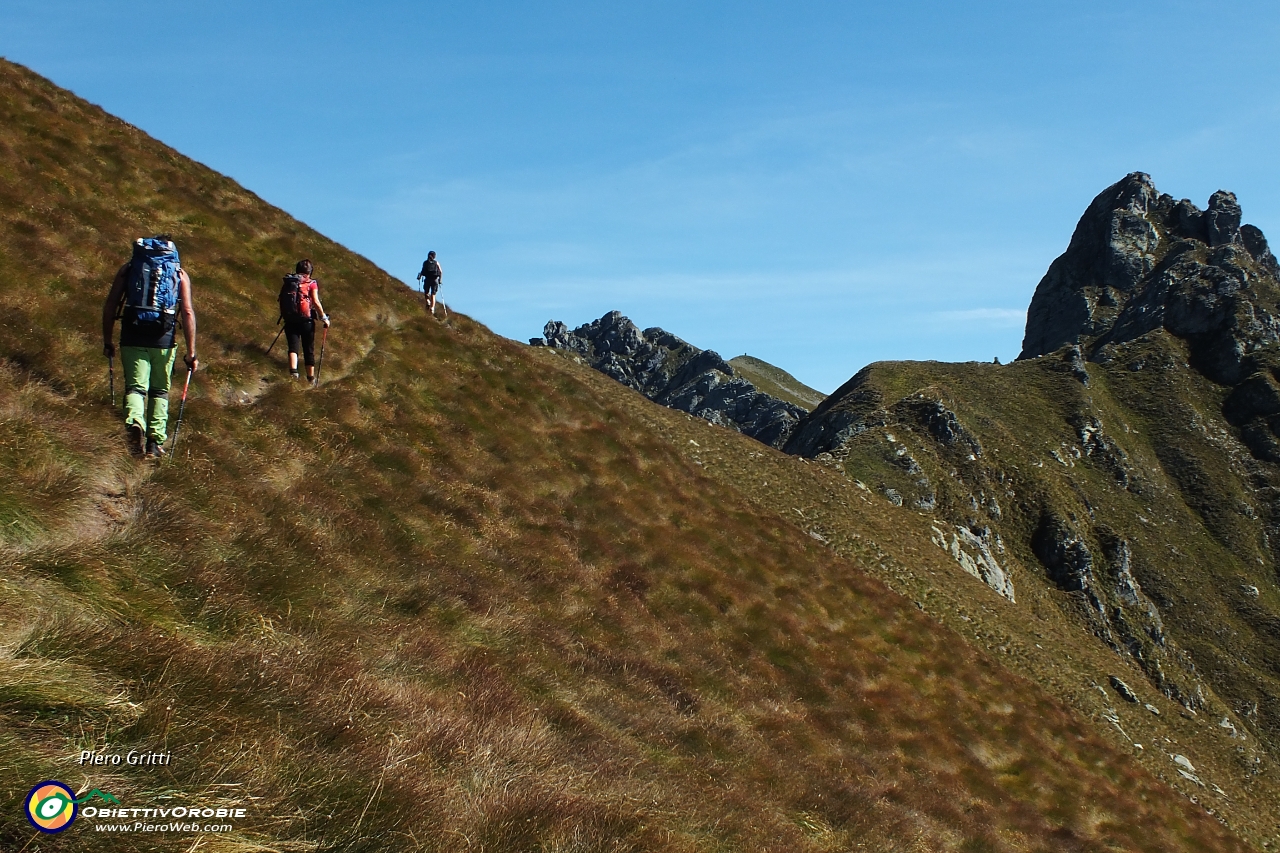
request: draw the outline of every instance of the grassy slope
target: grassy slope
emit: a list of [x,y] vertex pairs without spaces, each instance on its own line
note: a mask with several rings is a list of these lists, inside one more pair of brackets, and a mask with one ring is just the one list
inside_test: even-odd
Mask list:
[[[963,482],[948,475],[953,463],[930,453],[935,443],[899,426],[863,434],[842,466],[789,457],[690,423],[671,434],[671,422],[638,405],[628,410],[630,417],[649,420],[653,429],[669,434],[679,449],[710,476],[748,496],[760,508],[789,518],[1004,664],[1092,721],[1095,732],[1259,844],[1280,842],[1276,805],[1280,798],[1277,762],[1265,739],[1234,737],[1218,723],[1228,718],[1243,732],[1248,722],[1235,712],[1233,689],[1254,689],[1257,678],[1228,679],[1225,691],[1210,683],[1206,707],[1194,716],[1156,691],[1136,664],[1099,640],[1082,617],[1076,596],[1056,590],[1025,543],[1031,534],[1019,526],[1033,523],[1041,500],[1084,495],[1081,483],[1093,479],[1099,495],[1090,495],[1097,517],[1124,529],[1146,517],[1151,529],[1130,533],[1143,590],[1160,598],[1168,631],[1193,636],[1222,615],[1217,597],[1238,598],[1237,581],[1247,577],[1265,589],[1262,569],[1231,576],[1240,562],[1206,536],[1195,515],[1178,499],[1176,486],[1163,478],[1154,450],[1132,436],[1146,433],[1147,423],[1134,417],[1127,445],[1134,467],[1156,474],[1146,498],[1137,500],[1113,489],[1106,474],[1081,461],[1068,470],[1047,454],[1073,437],[1064,421],[1084,399],[1079,383],[1040,363],[1019,363],[998,368],[978,364],[890,363],[872,366],[869,386],[882,390],[885,403],[922,391],[951,399],[967,425],[979,425],[987,455],[1012,474],[1007,486],[1021,498],[1011,503],[1003,486],[999,492],[1005,510],[1003,566],[1012,574],[1018,603],[1011,603],[968,574],[930,540],[967,501]],[[939,508],[932,513],[891,505],[877,490],[883,484],[910,488],[913,478],[902,478],[893,448],[908,446],[941,491]],[[1234,639],[1245,644],[1229,665],[1238,673],[1244,660],[1266,660],[1265,639],[1241,630]],[[1160,569],[1184,567],[1183,560],[1151,566],[1145,555],[1172,549],[1196,557],[1195,572],[1177,571],[1162,583]],[[1108,425],[1121,423],[1109,391],[1096,379],[1090,392]],[[1121,678],[1160,713],[1123,701],[1108,684],[1110,674]],[[1182,777],[1173,756],[1189,756],[1203,785]],[[1215,592],[1196,591],[1205,572],[1222,574]],[[1176,385],[1156,375],[1149,385],[1171,394]],[[897,445],[886,444],[884,432],[894,433]],[[1269,595],[1253,607],[1268,606]]]
[[[755,506],[686,456],[688,423],[570,365],[496,337],[463,316],[447,327],[423,316],[403,286],[253,196],[17,67],[0,64],[0,455],[7,471],[0,497],[0,846],[50,850],[67,839],[34,838],[17,805],[31,783],[49,777],[113,792],[127,805],[209,800],[250,808],[235,834],[205,839],[202,849],[254,849],[593,850],[1244,850],[1220,825],[1100,740],[1083,720],[999,666],[773,511]],[[196,283],[204,370],[195,386],[176,465],[154,468],[125,456],[117,416],[107,408],[96,325],[102,291],[132,236],[162,229],[175,233]],[[323,389],[313,393],[279,382],[280,364],[266,359],[278,273],[302,254],[316,259],[334,321]],[[69,760],[80,748],[169,748],[174,763],[165,769],[82,769]],[[191,839],[131,836],[126,845],[76,826],[78,849],[190,849]],[[700,427],[739,448],[759,447],[735,434]]]
[[802,383],[789,373],[762,360],[744,354],[729,360],[730,364],[742,375],[756,386],[759,390],[808,410],[815,408],[826,397],[822,393]]
[[[889,558],[870,563],[886,582],[1074,707],[1088,715],[1119,745],[1130,745],[1145,765],[1261,841],[1280,842],[1277,705],[1275,645],[1280,599],[1243,483],[1257,468],[1221,418],[1222,390],[1185,369],[1186,354],[1173,339],[1157,336],[1125,347],[1110,368],[1091,364],[1092,381],[1086,389],[1050,358],[1000,367],[980,364],[890,363],[869,367],[862,390],[868,406],[889,408],[918,395],[944,400],[987,450],[978,461],[940,449],[939,443],[902,420],[862,434],[849,445],[842,467],[871,486],[865,501],[880,502],[879,489],[892,486],[907,498],[907,507],[889,511],[915,536],[897,538],[875,530],[875,515],[851,508],[838,491],[815,489],[809,476],[778,471],[787,493],[777,500],[792,503],[842,554],[868,553],[868,538]],[[1159,605],[1171,647],[1163,659],[1167,673],[1185,687],[1198,681],[1206,687],[1205,706],[1194,717],[1161,695],[1131,657],[1118,654],[1095,637],[1081,596],[1055,589],[1029,545],[1044,508],[1074,520],[1101,564],[1097,531],[1114,530],[1133,545],[1133,570],[1145,593]],[[935,523],[975,518],[999,531],[1009,549],[1000,559],[1013,574],[1019,603],[1012,606],[953,565],[936,573],[922,572],[911,550]],[[1072,425],[1083,414],[1100,419],[1108,438],[1123,448],[1136,481],[1132,489],[1119,487],[1112,471],[1093,457],[1072,457],[1081,440]],[[765,475],[726,458],[710,470],[739,487]],[[1161,714],[1122,701],[1108,686],[1109,675],[1119,675]],[[1170,758],[1181,753],[1191,757],[1205,786],[1183,778]],[[1004,513],[998,520],[971,507],[970,496],[999,498]],[[911,511],[912,498],[936,490],[939,506],[932,512]],[[931,485],[905,470],[898,453],[906,448]],[[1250,585],[1262,593],[1255,599],[1243,592]],[[1231,723],[1243,738],[1220,724]],[[1145,370],[1127,369],[1141,360]],[[1094,566],[1105,583],[1105,567]]]

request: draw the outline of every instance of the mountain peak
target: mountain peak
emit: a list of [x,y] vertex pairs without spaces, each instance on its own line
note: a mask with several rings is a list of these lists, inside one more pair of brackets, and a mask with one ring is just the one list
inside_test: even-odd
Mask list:
[[1235,194],[1221,189],[1211,196],[1206,209],[1158,192],[1149,175],[1135,171],[1098,194],[1081,217],[1066,251],[1054,261],[1038,286],[1030,306],[1021,359],[1038,357],[1070,344],[1080,344],[1092,360],[1106,358],[1107,349],[1161,328],[1188,341],[1198,368],[1218,382],[1235,383],[1252,372],[1249,354],[1280,339],[1280,323],[1264,306],[1280,295],[1280,270],[1260,229],[1242,223],[1242,211]]

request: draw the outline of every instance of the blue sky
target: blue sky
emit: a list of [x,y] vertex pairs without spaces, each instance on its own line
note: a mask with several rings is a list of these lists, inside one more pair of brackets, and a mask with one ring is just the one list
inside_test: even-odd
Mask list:
[[0,54],[33,69],[225,174],[410,283],[428,249],[436,249],[446,270],[442,299],[506,336],[526,340],[554,317],[575,326],[615,309],[725,355],[756,354],[828,393],[868,362],[885,359],[1008,360],[1020,349],[1025,310],[1037,283],[1094,195],[1132,170],[1149,171],[1160,189],[1202,206],[1217,188],[1236,191],[1248,220],[1280,240],[1280,7],[1264,3],[1108,2],[822,2],[450,3],[225,2],[218,4],[6,0],[0,7]]

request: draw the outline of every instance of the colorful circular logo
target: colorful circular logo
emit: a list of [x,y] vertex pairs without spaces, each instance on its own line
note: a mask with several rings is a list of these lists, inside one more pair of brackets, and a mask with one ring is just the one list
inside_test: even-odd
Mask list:
[[48,780],[33,787],[27,796],[25,803],[26,814],[30,823],[42,832],[49,833],[57,833],[69,827],[75,819],[78,809],[73,791],[56,780]]

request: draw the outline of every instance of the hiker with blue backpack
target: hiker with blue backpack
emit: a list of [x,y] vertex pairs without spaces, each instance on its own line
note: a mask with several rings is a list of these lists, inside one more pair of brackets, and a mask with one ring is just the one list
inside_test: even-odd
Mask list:
[[199,364],[196,354],[196,321],[189,276],[181,266],[177,248],[167,234],[135,240],[132,258],[117,271],[103,308],[102,325],[105,356],[113,361],[116,350],[113,340],[115,321],[121,320],[120,352],[125,379],[124,417],[130,452],[156,459],[167,455],[168,397],[177,350],[175,333],[180,325],[187,345],[183,360],[188,369],[188,380]]

